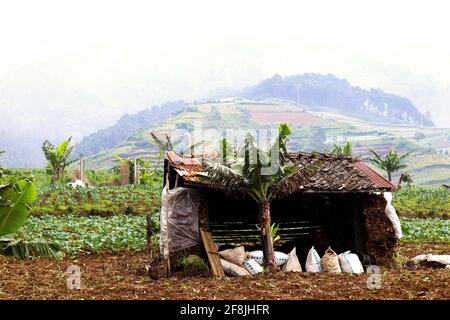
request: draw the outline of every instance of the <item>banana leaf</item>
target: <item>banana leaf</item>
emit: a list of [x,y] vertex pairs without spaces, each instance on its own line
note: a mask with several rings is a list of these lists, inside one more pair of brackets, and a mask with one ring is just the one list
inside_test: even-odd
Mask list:
[[16,233],[19,229],[26,221],[30,212],[30,206],[36,199],[37,195],[35,185],[29,180],[23,180],[14,184],[10,184],[0,187],[0,236]]
[[15,234],[11,235],[7,235],[0,237],[0,253],[8,256],[12,256],[19,259],[36,258],[46,258],[61,259],[65,256],[61,249],[59,245],[42,240],[30,242],[19,238],[15,238]]

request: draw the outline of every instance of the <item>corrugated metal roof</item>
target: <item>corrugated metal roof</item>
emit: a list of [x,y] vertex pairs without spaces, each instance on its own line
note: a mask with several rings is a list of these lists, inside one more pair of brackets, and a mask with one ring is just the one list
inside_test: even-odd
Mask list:
[[354,166],[368,176],[371,181],[375,183],[378,187],[389,189],[395,189],[396,187],[389,181],[380,175],[378,173],[363,162],[359,161],[354,163]]

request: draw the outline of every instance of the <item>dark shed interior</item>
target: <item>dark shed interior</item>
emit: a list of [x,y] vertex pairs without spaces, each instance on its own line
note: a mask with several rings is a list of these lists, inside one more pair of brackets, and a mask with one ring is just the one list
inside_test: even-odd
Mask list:
[[[297,193],[283,199],[274,200],[271,207],[272,222],[279,226],[277,234],[280,238],[275,243],[275,249],[284,252],[288,252],[296,246],[300,262],[304,265],[308,251],[313,245],[321,256],[330,245],[338,253],[350,250],[358,254],[361,260],[369,263],[366,243],[367,239],[367,231],[366,220],[363,214],[363,200],[368,194],[330,193]],[[247,249],[260,249],[258,225],[258,206],[252,199],[243,198],[239,199],[214,190],[203,189],[209,215],[209,226],[216,242],[223,248],[244,244]]]

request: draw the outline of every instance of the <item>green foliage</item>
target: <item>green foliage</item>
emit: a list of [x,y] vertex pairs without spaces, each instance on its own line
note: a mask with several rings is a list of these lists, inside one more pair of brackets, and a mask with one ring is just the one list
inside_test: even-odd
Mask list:
[[228,150],[228,154],[222,154],[221,159],[227,159],[227,164],[221,164],[217,162],[207,162],[205,171],[208,173],[208,179],[213,187],[224,188],[231,193],[239,193],[247,194],[259,204],[263,203],[281,195],[287,195],[290,189],[289,186],[294,183],[304,182],[311,174],[314,168],[310,167],[299,169],[287,161],[286,156],[286,145],[290,131],[289,127],[285,124],[279,125],[279,134],[277,139],[267,151],[260,149],[256,144],[255,138],[249,134],[245,138],[243,150],[239,153],[243,156],[236,156],[238,153],[232,150],[226,141],[222,141],[222,146],[228,145],[227,149],[222,148],[222,152]]
[[157,212],[160,208],[161,185],[155,186],[157,187],[144,185],[140,186],[131,185],[125,186],[98,186],[94,188],[80,188],[74,189],[64,184],[45,187],[39,189],[39,196],[31,213],[33,215],[43,215],[47,214],[58,215],[63,215],[70,213],[81,216],[91,215],[100,216],[110,216],[122,214],[133,215],[145,215],[149,212]]
[[443,217],[450,212],[450,190],[445,188],[419,187],[416,186],[412,187],[405,187],[393,193],[393,205],[401,216],[422,217],[427,217],[431,215],[437,217]]
[[[155,164],[148,160],[146,160],[142,157],[134,158],[123,158],[118,155],[114,155],[119,164],[113,168],[115,172],[120,172],[120,164],[125,162],[128,166],[129,172],[129,184],[151,185],[150,186],[162,185],[162,170],[159,166],[159,161]],[[135,169],[135,165],[137,165],[139,170],[138,177],[138,181],[134,181],[135,179],[134,175]],[[162,157],[162,150],[160,155]]]
[[407,167],[407,165],[403,164],[404,160],[410,154],[408,153],[401,156],[398,155],[392,147],[387,155],[385,155],[384,159],[373,150],[371,148],[370,151],[374,156],[371,160],[372,163],[388,174],[389,181],[391,181],[391,175],[396,172],[402,169]]
[[[51,177],[47,173],[45,169],[20,169],[14,168],[16,169],[4,168],[3,171],[3,177],[0,182],[7,183],[13,183],[17,182],[21,180],[27,179],[33,182],[37,188],[51,185]],[[61,182],[67,180],[65,179],[69,177],[64,177],[64,179],[61,179]]]
[[352,156],[352,143],[351,141],[347,141],[344,146],[340,146],[336,144],[335,143],[331,153],[339,157],[340,156]]
[[47,258],[62,259],[64,255],[59,245],[42,240],[38,240],[37,242],[28,242],[23,239],[11,236],[4,236],[0,238],[0,246],[2,254],[12,256],[19,259],[36,258],[38,257],[43,258]]
[[106,218],[93,216],[89,217],[82,217],[71,214],[63,216],[57,216],[45,215],[38,217],[30,217],[19,233],[22,238],[29,242],[38,242],[43,240],[59,245],[65,253],[88,252],[99,252],[106,251],[117,252],[123,250],[143,250],[146,246],[146,221],[145,217],[119,215]]
[[280,236],[278,235],[279,225],[280,224],[276,224],[274,223],[272,224],[270,229],[273,241],[273,243],[274,243],[280,240]]
[[0,187],[0,253],[23,259],[33,257],[62,258],[63,254],[59,250],[59,246],[43,241],[37,241],[29,242],[24,240],[17,236],[16,232],[25,224],[29,215],[32,203],[35,201],[37,193],[34,184],[28,180],[23,180],[16,183],[12,183]]
[[434,219],[426,219],[403,217],[401,219],[401,223],[403,234],[404,235],[401,241],[423,242],[432,242],[436,241],[450,243],[450,221],[446,220]]
[[70,156],[73,150],[74,150],[74,146],[70,146],[71,138],[65,140],[57,146],[54,145],[47,140],[43,144],[42,149],[47,160],[48,164],[48,169],[53,173],[52,182],[58,181],[62,176],[63,178],[65,168],[70,164]]
[[203,259],[196,255],[189,255],[188,257],[184,256],[178,260],[178,264],[183,268],[183,271],[186,276],[196,276],[205,275],[209,270],[209,266],[205,263]]
[[32,203],[36,200],[36,189],[33,183],[28,180],[23,180],[14,184],[10,184],[0,187],[0,236],[2,236],[16,233],[19,228],[25,223],[30,212]]

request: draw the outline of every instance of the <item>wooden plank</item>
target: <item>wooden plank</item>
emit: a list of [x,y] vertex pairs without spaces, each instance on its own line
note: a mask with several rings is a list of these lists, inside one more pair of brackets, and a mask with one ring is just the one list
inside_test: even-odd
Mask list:
[[203,228],[200,228],[200,232],[211,267],[214,276],[223,276],[225,275],[221,264],[216,245],[213,239],[212,235],[210,231]]

